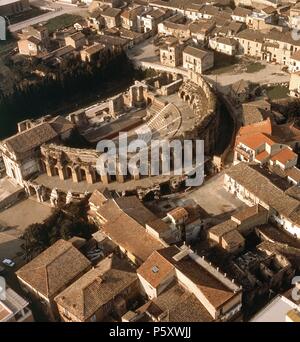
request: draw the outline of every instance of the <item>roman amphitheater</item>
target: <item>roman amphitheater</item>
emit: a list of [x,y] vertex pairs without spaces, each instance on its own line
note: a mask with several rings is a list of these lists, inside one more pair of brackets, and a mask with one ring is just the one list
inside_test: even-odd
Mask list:
[[[136,193],[142,198],[148,195],[159,196],[163,190],[172,192],[181,187],[188,175],[184,174],[180,176],[170,175],[150,176],[151,165],[149,161],[149,176],[140,175],[137,167],[136,172],[122,174],[117,160],[114,166],[116,171],[115,175],[103,174],[99,175],[96,168],[97,161],[101,153],[96,150],[97,142],[108,139],[118,142],[119,132],[128,132],[128,141],[143,136],[143,132],[151,130],[151,139],[167,139],[168,141],[189,139],[193,140],[198,139],[204,140],[205,160],[208,164],[214,154],[220,123],[220,112],[218,100],[210,86],[197,74],[190,72],[188,78],[183,79],[181,75],[163,73],[140,82],[138,81],[125,92],[111,98],[97,106],[69,114],[66,118],[59,117],[53,118],[46,117],[34,122],[28,120],[19,124],[19,132],[14,136],[3,141],[0,146],[6,168],[7,175],[12,178],[19,174],[18,182],[31,196],[36,195],[39,201],[45,201],[50,199],[52,204],[56,205],[62,199],[68,202],[74,198],[83,196],[97,188],[101,190],[107,189],[115,191],[121,195]],[[84,139],[88,148],[73,148],[68,146],[67,139],[75,128]],[[17,156],[20,143],[25,145],[28,139],[34,139],[39,135],[36,143],[26,150],[27,157]],[[52,135],[34,132],[35,128],[40,127],[39,132],[45,123],[50,124],[56,135]],[[28,160],[37,165],[29,169]],[[174,157],[171,153],[170,164],[174,164]]]

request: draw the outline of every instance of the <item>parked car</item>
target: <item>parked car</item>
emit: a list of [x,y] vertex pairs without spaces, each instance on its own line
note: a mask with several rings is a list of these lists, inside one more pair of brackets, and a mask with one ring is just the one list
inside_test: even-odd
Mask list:
[[15,262],[12,260],[8,258],[5,258],[2,262],[3,264],[10,267],[14,267],[15,266]]

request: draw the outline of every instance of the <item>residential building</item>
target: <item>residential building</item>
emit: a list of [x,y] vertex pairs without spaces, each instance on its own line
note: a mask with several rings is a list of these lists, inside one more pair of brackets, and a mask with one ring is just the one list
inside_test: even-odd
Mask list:
[[32,36],[28,37],[29,38],[19,40],[17,44],[18,44],[19,53],[22,55],[34,57],[38,57],[42,55],[46,50],[40,40]]
[[37,25],[35,26],[29,26],[23,29],[22,30],[21,37],[24,38],[24,39],[32,36],[41,41],[46,48],[49,42],[49,32],[46,26],[42,25]]
[[253,317],[250,321],[255,323],[266,322],[290,322],[300,322],[300,314],[299,305],[294,302],[288,298],[284,295],[278,294],[280,295],[275,296],[272,301],[271,301]]
[[139,26],[138,17],[140,15],[145,11],[144,6],[138,6],[131,8],[127,8],[126,10],[122,12],[121,17],[121,26],[126,29],[134,31],[138,31]]
[[218,52],[220,52],[230,56],[234,56],[237,52],[237,42],[236,40],[232,38],[220,37],[215,37],[213,38],[209,38],[209,47],[214,50]]
[[127,307],[129,302],[135,299],[139,293],[139,282],[135,271],[123,258],[123,261],[112,254],[103,260],[64,290],[55,298],[61,320],[65,322],[97,322],[109,320],[111,314],[121,317],[128,311]]
[[187,39],[191,37],[190,29],[188,24],[183,24],[175,22],[171,22],[173,21],[167,19],[163,22],[159,24],[158,25],[158,33],[161,34],[168,36],[173,36],[177,38],[178,39]]
[[243,79],[241,79],[230,85],[230,94],[232,98],[237,103],[242,103],[248,100],[254,95],[256,86],[252,83]]
[[299,50],[293,53],[290,58],[289,71],[290,72],[292,73],[300,71],[300,48]]
[[246,19],[246,23],[249,28],[255,30],[262,30],[268,28],[268,24],[273,24],[274,22],[274,13],[269,13],[269,14],[262,12],[257,12],[253,11],[252,13],[247,15]]
[[213,319],[224,320],[229,320],[238,314],[241,308],[241,289],[204,259],[200,257],[185,246],[181,249],[175,246],[154,251],[143,264],[138,268],[137,273],[144,291],[151,301],[156,299],[154,298],[159,298],[172,282],[176,282],[181,286],[194,295],[197,299],[206,309]]
[[174,67],[178,66],[182,64],[184,44],[174,37],[167,37],[163,46],[160,47],[160,63],[166,66]]
[[293,73],[291,73],[290,77],[289,88],[290,94],[292,97],[296,97],[299,98],[300,96],[300,71]]
[[87,62],[91,62],[99,59],[101,55],[106,49],[104,45],[100,43],[94,43],[96,44],[86,47],[80,51],[80,56],[82,61]]
[[65,37],[65,45],[67,46],[71,46],[75,49],[79,49],[86,45],[86,38],[84,34],[80,32],[77,32],[69,36]]
[[188,70],[191,70],[199,74],[201,74],[206,71],[213,67],[214,63],[214,57],[213,52],[198,48],[190,46],[187,46],[183,51],[183,67]]
[[105,26],[108,28],[119,27],[121,23],[121,9],[117,8],[111,8],[109,7],[101,13],[101,15],[104,19],[105,23]]
[[149,9],[140,15],[139,21],[140,25],[139,30],[142,33],[151,32],[156,33],[157,31],[158,25],[162,22],[172,14],[173,13],[168,10],[158,9]]
[[191,23],[189,26],[190,34],[195,43],[199,43],[204,45],[207,41],[211,32],[212,32],[215,27],[215,22],[212,20],[205,20],[201,19]]
[[249,205],[258,204],[262,205],[269,213],[269,219],[290,234],[300,239],[300,202],[286,194],[283,190],[273,183],[270,179],[270,174],[263,172],[263,169],[257,165],[251,165],[245,162],[241,162],[236,165],[231,167],[225,174],[224,179],[224,185],[227,190]]
[[32,313],[29,307],[29,302],[16,293],[16,292],[9,287],[5,288],[5,299],[0,299],[0,322],[33,322],[34,320]]
[[295,4],[295,5],[290,8],[289,13],[289,27],[293,29],[300,29],[300,4],[298,3]]
[[237,6],[233,11],[231,15],[231,18],[235,21],[239,22],[246,23],[246,18],[251,15],[252,11],[246,8]]
[[[244,126],[246,126],[261,122],[271,116],[271,105],[268,101],[264,99],[259,99],[261,100],[256,100],[248,102],[242,104],[242,122]],[[269,122],[270,126],[271,128],[271,122],[270,124]]]
[[38,300],[42,308],[51,320],[55,320],[57,316],[57,309],[54,298],[76,280],[88,271],[91,267],[90,261],[69,242],[64,240],[59,240],[28,263],[19,269],[16,273],[18,279],[22,287],[34,298]]
[[[162,238],[168,238],[171,232],[171,228],[161,221],[151,212],[141,204],[139,200],[134,196],[127,197],[116,199],[109,199],[105,200],[100,195],[96,195],[90,198],[90,210],[89,214],[91,219],[98,225],[102,232],[114,242],[118,246],[121,253],[125,255],[134,263],[138,265],[144,262],[153,251],[163,248],[166,244]],[[142,245],[139,241],[143,241]],[[140,238],[137,240],[137,235]]]
[[264,34],[263,34],[259,31],[247,29],[242,31],[237,34],[236,38],[239,44],[239,52],[243,54],[258,58],[258,59],[262,59],[262,48],[264,41]]

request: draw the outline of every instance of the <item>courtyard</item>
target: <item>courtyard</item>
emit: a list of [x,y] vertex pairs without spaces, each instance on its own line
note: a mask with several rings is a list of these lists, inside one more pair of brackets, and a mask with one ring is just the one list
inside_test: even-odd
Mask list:
[[24,231],[30,224],[42,222],[44,220],[52,213],[52,209],[50,206],[39,203],[31,199],[26,199],[5,210],[0,212],[0,258],[1,262],[5,258],[12,258],[17,264],[17,265],[22,263],[22,257],[21,259],[22,251],[21,246],[23,242],[20,238]]

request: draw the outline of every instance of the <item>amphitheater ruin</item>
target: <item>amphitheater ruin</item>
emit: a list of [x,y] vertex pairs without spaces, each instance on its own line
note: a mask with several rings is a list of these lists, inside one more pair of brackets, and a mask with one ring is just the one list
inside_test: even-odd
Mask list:
[[[149,171],[149,175],[140,175],[138,166],[134,172],[124,174],[120,168],[118,159],[114,166],[115,174],[99,174],[96,169],[97,161],[101,154],[96,148],[97,143],[107,138],[117,142],[120,132],[126,132],[130,141],[143,135],[144,131],[151,130],[151,139],[184,140],[204,139],[206,161],[210,160],[214,153],[220,124],[220,110],[217,98],[213,90],[200,75],[190,72],[187,79],[177,74],[162,73],[142,81],[138,81],[125,92],[111,98],[98,105],[96,109],[92,107],[69,114],[66,118],[58,117],[54,119],[47,116],[35,122],[28,120],[19,124],[19,132],[14,136],[3,141],[0,146],[7,174],[23,187],[29,195],[36,195],[39,201],[45,201],[50,199],[52,205],[57,205],[63,196],[63,201],[70,201],[74,198],[79,198],[92,191],[96,188],[113,190],[123,195],[129,192],[138,194],[142,198],[150,193],[159,196],[163,186],[169,186],[170,192],[178,189],[189,175],[184,174],[180,176],[171,175],[151,176]],[[69,147],[67,141],[74,129],[86,140],[86,148],[79,148]],[[39,136],[36,143],[30,143],[25,156],[21,154],[19,145],[24,144],[40,135],[35,129],[46,124],[50,125],[43,136]],[[171,152],[171,165],[174,165],[174,156]],[[151,162],[149,162],[149,170],[151,169]],[[50,128],[54,131],[52,135]]]

